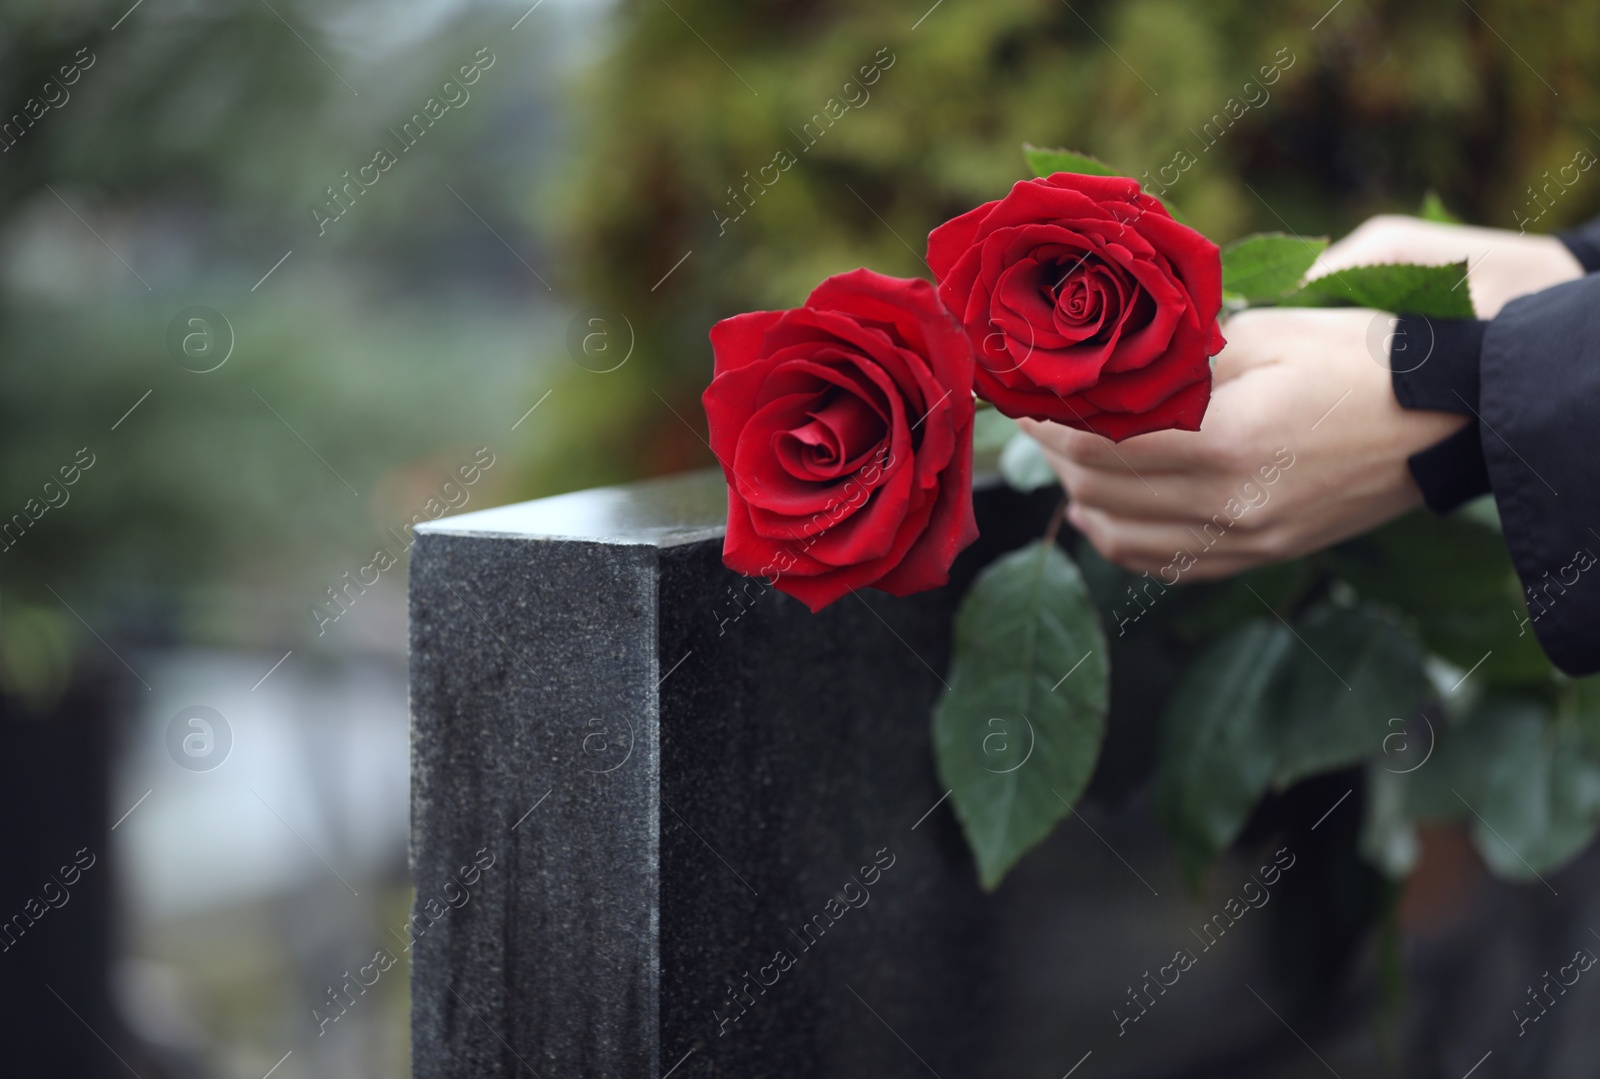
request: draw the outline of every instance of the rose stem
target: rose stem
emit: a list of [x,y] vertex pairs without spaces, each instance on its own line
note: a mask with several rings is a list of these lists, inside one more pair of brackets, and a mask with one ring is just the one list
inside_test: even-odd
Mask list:
[[1064,516],[1068,505],[1068,497],[1064,495],[1052,513],[1043,538],[1046,544],[1054,544],[1064,520]]

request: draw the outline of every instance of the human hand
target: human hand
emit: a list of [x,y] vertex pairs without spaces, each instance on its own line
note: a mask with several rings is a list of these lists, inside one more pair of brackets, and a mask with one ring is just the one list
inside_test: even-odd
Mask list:
[[1137,572],[1160,574],[1164,583],[1225,577],[1261,564],[1297,557],[1369,530],[1420,504],[1422,497],[1407,468],[1407,457],[1442,440],[1463,425],[1465,418],[1448,413],[1403,410],[1395,399],[1385,358],[1369,354],[1369,327],[1384,313],[1363,309],[1264,308],[1241,312],[1223,326],[1229,344],[1216,358],[1213,396],[1199,432],[1161,431],[1114,443],[1101,436],[1046,422],[1020,420],[1019,425],[1040,443],[1071,498],[1067,519],[1109,560]]
[[1433,222],[1407,216],[1387,214],[1372,217],[1320,255],[1306,276],[1312,280],[1352,267],[1384,263],[1446,264],[1465,260],[1468,265],[1468,286],[1478,318],[1491,319],[1509,300],[1584,276],[1582,266],[1556,237],[1520,233],[1508,230]]

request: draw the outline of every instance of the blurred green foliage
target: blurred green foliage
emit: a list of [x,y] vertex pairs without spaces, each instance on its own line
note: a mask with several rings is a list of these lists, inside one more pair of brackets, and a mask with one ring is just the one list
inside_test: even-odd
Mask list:
[[[0,686],[42,703],[64,684],[63,640],[121,670],[90,634],[146,647],[179,640],[254,647],[282,643],[396,648],[402,635],[338,627],[319,640],[308,610],[343,573],[360,567],[404,525],[480,445],[498,457],[465,508],[480,508],[560,484],[539,462],[549,446],[582,438],[555,408],[511,431],[517,418],[573,366],[562,354],[562,301],[541,279],[559,279],[543,232],[551,214],[520,200],[545,188],[559,162],[547,152],[564,144],[566,50],[583,21],[561,8],[513,33],[509,6],[464,3],[409,10],[299,2],[192,5],[114,0],[20,1],[0,16],[0,222],[0,522],[38,517],[0,556]],[[176,363],[167,336],[175,315],[196,304],[222,312],[236,341],[225,365],[200,375]],[[382,146],[400,159],[325,229],[312,216]],[[391,134],[455,76],[452,105],[409,151]],[[44,486],[83,447],[96,461],[43,515]],[[458,71],[483,48],[495,59],[470,85],[459,86]]]
[[[1600,89],[1590,75],[1600,64],[1600,24],[1583,1],[1343,0],[1301,0],[1269,5],[1233,0],[988,0],[818,2],[814,0],[629,0],[619,7],[621,41],[590,81],[587,166],[575,184],[572,226],[579,285],[590,299],[627,313],[640,339],[627,390],[614,386],[616,411],[600,421],[607,441],[637,447],[641,470],[711,462],[710,454],[656,400],[657,393],[698,426],[696,396],[710,376],[708,325],[740,310],[796,305],[825,276],[864,264],[885,273],[930,276],[921,260],[928,230],[1027,176],[1020,144],[1070,147],[1152,180],[1183,151],[1196,161],[1166,193],[1196,227],[1221,243],[1258,230],[1338,235],[1376,211],[1415,212],[1430,188],[1468,221],[1511,229],[1529,210],[1529,189],[1583,148],[1599,150]],[[1585,177],[1533,227],[1551,231],[1600,212],[1600,182]],[[812,145],[798,134],[832,99],[847,107]],[[729,226],[719,225],[748,172],[753,179],[751,208]],[[784,149],[797,163],[764,187],[758,171]],[[874,85],[859,85],[879,48],[895,58]],[[1261,69],[1290,58],[1272,85],[1262,85]],[[657,280],[691,249],[694,254],[654,291]]]

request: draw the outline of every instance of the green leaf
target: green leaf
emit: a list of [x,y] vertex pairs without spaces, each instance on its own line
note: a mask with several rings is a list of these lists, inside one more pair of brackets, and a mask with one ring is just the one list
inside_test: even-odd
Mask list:
[[1408,810],[1417,818],[1461,816],[1471,821],[1475,843],[1490,868],[1501,877],[1526,881],[1569,860],[1587,846],[1600,826],[1600,768],[1583,733],[1575,724],[1553,720],[1549,707],[1537,700],[1500,698],[1488,702],[1442,744],[1432,763],[1417,772],[1407,792]]
[[1517,726],[1514,750],[1490,762],[1488,798],[1482,806],[1475,806],[1483,819],[1475,821],[1474,838],[1489,867],[1503,877],[1522,880],[1559,867],[1586,848],[1600,826],[1600,765],[1584,752],[1578,734],[1570,727],[1545,724],[1537,728],[1526,724]]
[[1501,701],[1475,708],[1468,719],[1451,726],[1429,726],[1434,745],[1421,767],[1414,766],[1399,777],[1404,781],[1405,816],[1412,821],[1439,822],[1471,817],[1469,806],[1482,802],[1489,762],[1506,749],[1499,720],[1516,712]]
[[1420,217],[1424,220],[1440,223],[1453,224],[1462,224],[1461,219],[1447,209],[1437,191],[1429,189],[1425,194],[1419,213]]
[[1059,481],[1038,443],[1028,435],[1018,431],[1006,444],[999,457],[999,470],[1009,486],[1024,493],[1056,485]]
[[1600,759],[1600,676],[1592,676],[1573,681],[1566,687],[1563,695],[1562,712],[1564,716],[1569,716],[1583,739],[1590,755]]
[[1126,176],[1126,173],[1090,156],[1062,149],[1044,149],[1024,142],[1023,149],[1028,165],[1036,177],[1046,177],[1058,172],[1105,176]]
[[1014,421],[992,408],[980,408],[975,412],[974,429],[974,457],[999,454],[1018,429]]
[[1392,880],[1403,880],[1412,870],[1419,854],[1419,842],[1414,822],[1407,816],[1405,799],[1406,787],[1405,776],[1389,765],[1375,763],[1367,768],[1366,801],[1358,847],[1363,857]]
[[[1290,610],[1317,583],[1320,573],[1320,559],[1300,558],[1256,567],[1225,581],[1189,583],[1180,575],[1184,587],[1175,591],[1173,608],[1166,621],[1176,633],[1186,640],[1196,643],[1212,640],[1240,625],[1266,613],[1267,609]],[[1198,543],[1186,549],[1204,561],[1206,548]]]
[[1340,305],[1340,301],[1323,293],[1313,290],[1308,286],[1285,295],[1279,302],[1277,306],[1320,308],[1335,307]]
[[1459,514],[1441,518],[1420,510],[1328,551],[1326,565],[1366,598],[1392,604],[1411,617],[1428,648],[1465,672],[1473,669],[1477,678],[1506,685],[1546,680],[1552,669],[1525,620],[1527,616],[1522,589],[1500,532],[1474,517]]
[[1296,288],[1317,257],[1327,246],[1328,238],[1303,239],[1282,233],[1263,233],[1245,237],[1222,249],[1223,289],[1249,301],[1256,302],[1281,299]]
[[1468,272],[1465,261],[1447,265],[1390,264],[1354,267],[1336,272],[1307,283],[1305,291],[1384,311],[1412,313],[1437,318],[1470,319],[1475,317],[1468,289],[1461,286]]
[[1241,626],[1197,655],[1170,696],[1163,720],[1154,781],[1155,812],[1171,836],[1188,877],[1197,886],[1216,857],[1233,843],[1266,788],[1276,761],[1276,714],[1281,705],[1286,660],[1298,645],[1285,625],[1267,616]]
[[1078,569],[1055,544],[1039,540],[999,558],[980,574],[958,610],[948,693],[936,708],[933,727],[938,770],[975,856],[983,888],[992,891],[1023,854],[1044,839],[1084,791],[1098,759],[1108,701],[1108,649]]
[[1484,494],[1470,501],[1455,511],[1456,515],[1489,528],[1502,536],[1504,532],[1503,524],[1492,494]]
[[1319,606],[1296,622],[1299,647],[1292,653],[1289,697],[1282,718],[1280,749],[1274,784],[1279,790],[1308,775],[1344,767],[1379,754],[1391,730],[1390,718],[1410,719],[1429,694],[1421,647],[1404,628],[1370,609]]

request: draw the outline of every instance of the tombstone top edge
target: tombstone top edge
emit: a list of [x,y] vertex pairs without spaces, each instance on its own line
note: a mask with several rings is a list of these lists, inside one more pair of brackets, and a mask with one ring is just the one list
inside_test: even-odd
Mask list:
[[589,489],[467,513],[416,525],[416,532],[431,535],[474,536],[521,538],[534,541],[599,543],[610,545],[667,547],[722,537],[727,513],[727,489],[719,469],[705,469],[615,486]]
[[[715,467],[612,486],[588,489],[446,517],[416,525],[415,532],[429,535],[474,536],[527,539],[532,541],[597,543],[606,545],[670,547],[708,540],[719,540],[725,532],[728,493],[723,472]],[[1002,485],[992,453],[975,454],[973,485],[977,491]]]

